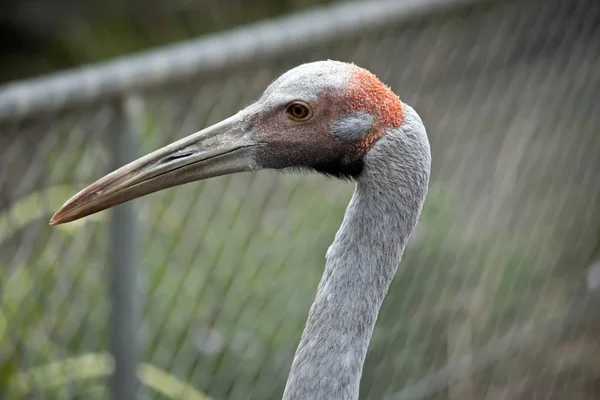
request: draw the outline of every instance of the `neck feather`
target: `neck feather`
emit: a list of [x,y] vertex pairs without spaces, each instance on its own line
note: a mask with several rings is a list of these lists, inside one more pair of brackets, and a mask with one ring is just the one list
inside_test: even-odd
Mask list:
[[427,190],[430,167],[430,154],[429,145],[421,120],[411,108],[406,105],[408,113],[404,126],[383,136],[367,154],[365,169],[358,180],[354,194],[346,211],[343,222],[327,254],[326,266],[299,345],[295,355],[283,398],[287,400],[313,399],[318,400],[357,399],[364,361],[378,314],[411,233],[417,222]]

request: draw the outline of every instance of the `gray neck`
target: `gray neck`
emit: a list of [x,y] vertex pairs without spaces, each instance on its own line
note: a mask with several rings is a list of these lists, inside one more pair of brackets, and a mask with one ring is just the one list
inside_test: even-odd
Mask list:
[[425,131],[417,114],[408,106],[404,126],[383,136],[368,153],[365,160],[365,169],[358,180],[354,194],[346,211],[343,222],[326,256],[327,261],[323,275],[292,365],[283,398],[287,400],[350,400],[358,398],[360,380],[366,354],[377,317],[410,235],[417,222],[427,190],[430,167],[430,151]]

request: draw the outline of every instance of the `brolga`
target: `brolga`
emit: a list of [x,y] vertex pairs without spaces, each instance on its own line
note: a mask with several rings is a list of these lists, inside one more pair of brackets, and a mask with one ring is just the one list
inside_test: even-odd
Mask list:
[[326,254],[326,265],[290,370],[283,396],[286,400],[350,400],[358,398],[360,381],[367,350],[380,308],[397,269],[408,240],[419,218],[428,188],[431,162],[430,146],[422,120],[416,112],[370,72],[353,64],[335,61],[320,61],[300,65],[283,74],[268,87],[257,101],[229,118],[144,156],[103,177],[68,200],[51,219],[50,225],[66,223],[156,191],[190,182],[233,173],[266,169],[308,170],[343,179],[355,181],[355,189],[339,229]]

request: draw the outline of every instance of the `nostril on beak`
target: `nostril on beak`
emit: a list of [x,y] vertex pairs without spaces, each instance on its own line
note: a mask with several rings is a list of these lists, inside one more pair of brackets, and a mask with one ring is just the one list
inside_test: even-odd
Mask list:
[[170,155],[164,158],[160,161],[160,164],[165,164],[181,159],[186,158],[196,153],[196,150],[188,149],[175,153]]

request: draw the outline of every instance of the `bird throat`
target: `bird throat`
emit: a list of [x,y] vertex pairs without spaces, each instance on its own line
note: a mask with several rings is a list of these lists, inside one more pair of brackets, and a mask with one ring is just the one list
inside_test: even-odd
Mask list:
[[408,238],[420,211],[418,205],[389,215],[382,215],[380,200],[375,190],[363,187],[359,182],[345,215],[343,223],[327,253],[327,263],[298,348],[294,360],[284,396],[285,400],[313,399],[344,400],[358,399],[360,380],[367,351],[380,308],[396,271]]
[[357,187],[341,226],[327,254],[327,263],[296,354],[284,396],[284,400],[315,399],[342,400],[357,399],[364,361],[378,313],[397,268],[404,245],[397,238],[402,237],[400,221],[390,221],[362,210],[377,210],[371,203],[375,198]]

